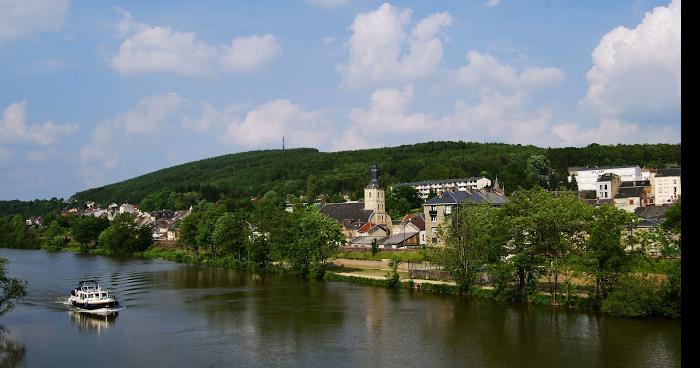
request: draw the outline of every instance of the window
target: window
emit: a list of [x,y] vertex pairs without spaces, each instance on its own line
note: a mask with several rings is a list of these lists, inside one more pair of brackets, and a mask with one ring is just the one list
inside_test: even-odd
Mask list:
[[436,212],[434,211],[438,211],[437,210],[436,206],[431,206],[431,211]]
[[368,197],[372,198],[371,197],[371,194],[373,193],[369,192],[368,193]]
[[603,198],[608,198],[608,192],[604,192],[604,194]]
[[608,188],[607,184],[605,184],[605,188],[603,189],[607,190]]
[[431,215],[431,221],[433,222],[437,222],[437,215]]
[[634,204],[634,200],[633,199],[629,199],[629,205],[633,205]]
[[446,206],[445,210],[445,214],[451,214],[452,210],[452,206]]
[[431,230],[432,234],[436,234],[437,230],[437,227],[431,227]]
[[601,183],[600,188],[600,190],[603,190],[603,186]]

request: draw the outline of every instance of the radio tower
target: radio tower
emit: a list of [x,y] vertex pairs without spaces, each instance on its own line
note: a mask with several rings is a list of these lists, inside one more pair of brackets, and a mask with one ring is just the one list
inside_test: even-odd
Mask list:
[[283,135],[282,140],[282,150],[286,149],[285,148],[285,140]]

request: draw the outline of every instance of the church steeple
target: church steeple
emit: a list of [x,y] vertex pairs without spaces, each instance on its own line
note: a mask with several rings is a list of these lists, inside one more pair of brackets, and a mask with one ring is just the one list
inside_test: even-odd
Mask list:
[[371,167],[370,169],[371,179],[369,183],[366,188],[369,189],[381,189],[384,187],[378,179],[379,171],[378,167],[375,161]]
[[500,193],[502,194],[503,192],[503,187],[502,189],[498,180],[498,177],[496,176],[492,189],[493,192]]
[[373,211],[372,222],[388,225],[390,225],[391,221],[385,209],[385,191],[383,186],[379,179],[379,170],[376,162],[370,167],[370,180],[364,191],[364,209]]

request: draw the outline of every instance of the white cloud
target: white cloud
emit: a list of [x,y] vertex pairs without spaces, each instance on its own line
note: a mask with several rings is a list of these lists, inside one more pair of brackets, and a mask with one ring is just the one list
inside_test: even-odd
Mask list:
[[122,18],[117,27],[124,38],[117,53],[109,60],[112,67],[123,74],[151,72],[165,72],[188,76],[212,74],[218,72],[219,65],[226,71],[241,72],[250,71],[265,66],[280,54],[280,47],[273,35],[243,37],[232,40],[231,45],[212,46],[197,38],[195,33],[177,31],[170,27],[154,26],[134,21],[129,13],[121,10]]
[[643,129],[639,124],[623,121],[618,119],[602,118],[597,126],[587,128],[571,123],[560,124],[553,127],[552,132],[563,140],[562,145],[577,146],[586,145],[591,143],[608,144],[630,144],[642,142],[651,144],[656,143],[680,143],[680,135],[678,131],[668,126],[650,129]]
[[24,142],[38,145],[47,146],[54,144],[57,140],[74,132],[78,128],[78,124],[57,124],[52,121],[48,121],[42,124],[30,124],[27,120],[26,113],[27,105],[27,101],[21,101],[10,105],[6,108],[0,120],[0,142],[17,143],[22,143]]
[[[80,151],[80,172],[84,182],[90,185],[102,184],[107,176],[121,164],[123,154],[132,154],[145,150],[149,147],[159,147],[165,144],[169,145],[175,142],[163,142],[162,137],[179,128],[184,116],[185,110],[190,104],[188,100],[174,93],[150,96],[140,99],[134,107],[125,113],[103,121],[97,125],[94,131],[92,141],[83,147]],[[141,160],[148,160],[148,156],[143,156]]]
[[63,20],[69,9],[70,5],[70,0],[2,0],[0,3],[0,44],[7,41],[23,38],[38,33],[58,30],[62,26]]
[[306,0],[307,3],[318,6],[325,7],[332,7],[342,5],[346,5],[352,2],[352,0]]
[[424,114],[414,114],[406,113],[413,99],[413,86],[407,86],[403,90],[395,89],[381,89],[372,93],[369,108],[354,108],[349,113],[350,125],[342,132],[340,137],[334,144],[337,149],[350,149],[374,147],[385,145],[396,137],[422,135],[434,128],[436,122],[431,116]]
[[476,51],[469,51],[466,56],[468,64],[454,71],[452,80],[463,86],[471,88],[476,88],[485,92],[496,90],[523,91],[528,91],[551,86],[559,82],[564,79],[564,74],[561,70],[551,67],[542,68],[534,67],[526,67],[523,71],[519,73],[510,65],[501,63],[491,55],[480,53]]
[[242,37],[233,40],[231,46],[223,46],[221,50],[220,60],[224,69],[228,71],[237,72],[244,72],[253,70],[268,64],[280,54],[281,49],[274,36],[270,34],[263,36]]
[[681,85],[681,0],[674,0],[666,7],[657,7],[647,13],[641,23],[632,29],[621,26],[614,29],[604,36],[592,54],[594,65],[587,74],[589,88],[586,96],[581,102],[586,106],[591,107],[605,115],[612,116],[641,116],[649,114],[677,113],[680,109]]
[[485,4],[488,7],[494,7],[500,5],[500,0],[487,0]]
[[306,146],[316,146],[328,138],[330,122],[325,119],[322,111],[307,111],[286,99],[279,99],[260,105],[246,113],[244,120],[233,119],[227,123],[226,131],[223,138],[226,143],[247,148],[267,148],[280,146],[283,135],[288,146],[293,147]]
[[400,10],[385,2],[377,10],[357,15],[351,27],[352,35],[348,43],[349,57],[346,63],[338,67],[347,85],[356,86],[378,82],[415,80],[428,76],[439,68],[443,56],[441,33],[444,28],[450,26],[452,21],[448,13],[431,14],[417,23],[410,32],[407,32],[411,15],[411,9]]

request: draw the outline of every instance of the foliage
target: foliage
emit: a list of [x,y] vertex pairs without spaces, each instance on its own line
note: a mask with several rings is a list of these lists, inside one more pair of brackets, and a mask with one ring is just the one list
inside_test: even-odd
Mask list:
[[1,316],[13,309],[15,301],[21,301],[26,295],[26,282],[13,278],[8,277],[6,270],[6,267],[8,260],[4,258],[0,258],[0,316]]
[[393,190],[388,191],[386,199],[386,209],[391,217],[396,218],[401,218],[407,214],[410,210],[421,207],[423,203],[423,201],[418,190],[412,187],[406,186],[398,186],[391,189]]
[[602,312],[616,316],[631,317],[642,317],[653,314],[656,309],[661,305],[661,298],[657,291],[658,287],[656,281],[648,277],[644,277],[629,275],[620,279],[618,287],[602,302],[601,309]]
[[[203,199],[214,202],[223,197],[248,198],[262,195],[272,189],[283,196],[290,192],[296,196],[305,194],[307,181],[310,175],[315,175],[315,192],[328,194],[345,193],[354,198],[360,198],[368,181],[367,168],[376,160],[381,170],[381,180],[387,187],[393,184],[413,181],[477,175],[483,171],[498,174],[498,178],[511,192],[519,187],[530,188],[535,184],[523,180],[527,175],[527,161],[531,156],[542,155],[546,157],[558,177],[566,177],[568,166],[581,166],[632,164],[655,167],[668,163],[680,163],[681,154],[680,145],[660,144],[602,146],[593,144],[586,147],[546,148],[518,145],[465,142],[428,142],[414,145],[340,152],[320,152],[314,148],[253,151],[221,156],[175,166],[117,183],[77,193],[72,198],[82,201],[93,200],[103,204],[113,202],[139,203],[148,195],[165,190],[179,193],[196,192]],[[16,205],[11,213],[18,213]]]
[[0,245],[4,247],[38,249],[40,246],[40,242],[37,236],[36,230],[27,227],[23,218],[19,215],[15,215],[11,217],[0,217]]
[[72,234],[74,239],[81,244],[81,251],[86,252],[91,243],[96,244],[101,233],[110,226],[110,222],[105,218],[99,218],[92,216],[81,216],[76,219],[72,226]]
[[622,231],[630,231],[636,220],[633,215],[625,211],[607,204],[593,209],[593,217],[588,230],[589,236],[585,244],[585,251],[583,255],[585,268],[595,282],[595,297],[599,302],[608,297],[609,293],[614,289],[620,277],[631,270],[636,257],[641,255],[642,249],[628,249],[629,244],[624,240],[633,241],[633,237],[622,238]]
[[401,262],[400,257],[395,256],[390,259],[389,264],[390,270],[385,276],[388,283],[388,287],[397,288],[401,286],[400,277],[398,270],[398,268]]
[[376,238],[372,240],[371,245],[371,252],[372,256],[376,255],[379,251],[379,250]]
[[117,216],[109,227],[102,232],[98,238],[98,242],[99,246],[110,250],[113,255],[126,255],[130,256],[137,252],[146,250],[153,242],[151,229],[148,227],[140,227],[136,225],[134,216],[128,213],[124,213]]
[[192,206],[196,205],[202,198],[201,194],[195,191],[180,193],[169,189],[165,189],[160,191],[149,194],[140,201],[140,209],[143,211],[152,211],[164,209],[181,210],[187,209]]
[[345,243],[345,237],[339,224],[334,220],[324,215],[315,207],[309,207],[298,214],[298,232],[296,237],[281,245],[281,254],[284,259],[289,262],[293,270],[303,276],[310,275],[319,278],[323,277],[327,266],[326,261],[336,254],[341,244]]
[[440,226],[437,235],[446,241],[444,246],[430,246],[427,253],[430,260],[443,266],[445,270],[449,272],[463,293],[469,293],[480,273],[480,269],[486,264],[496,245],[493,234],[497,215],[499,210],[486,203],[476,203],[464,202],[452,215],[452,221],[446,226]]

